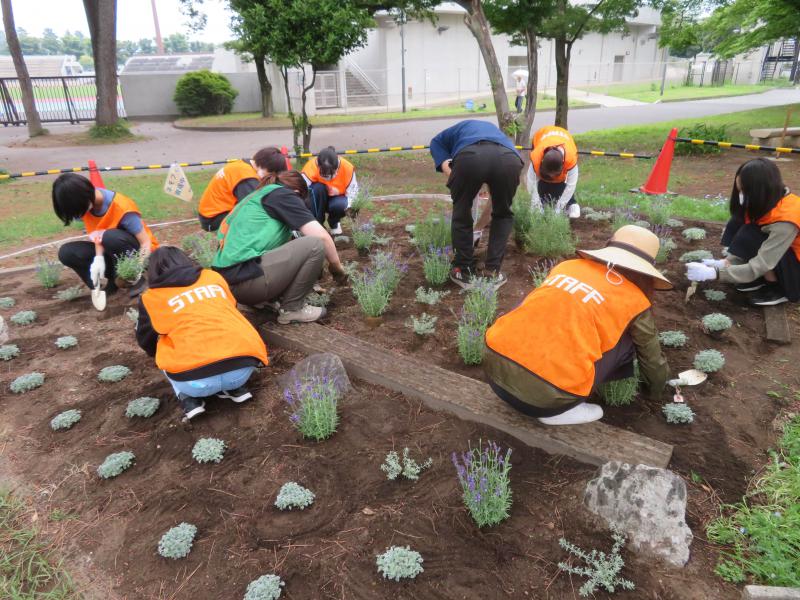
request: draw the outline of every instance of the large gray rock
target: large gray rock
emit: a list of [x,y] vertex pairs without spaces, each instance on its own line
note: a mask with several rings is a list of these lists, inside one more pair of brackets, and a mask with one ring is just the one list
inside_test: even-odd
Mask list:
[[3,317],[0,317],[0,345],[6,343],[9,339],[9,333],[8,326],[4,321]]
[[597,477],[587,484],[584,501],[588,509],[603,518],[610,526],[614,526],[626,534],[633,549],[658,556],[675,566],[684,566],[689,559],[689,549],[693,536],[685,521],[685,514],[687,494],[684,480],[669,470],[641,465],[631,465],[614,461],[603,464]]
[[305,383],[315,379],[324,379],[332,381],[336,387],[340,397],[344,396],[351,388],[351,384],[343,363],[337,355],[330,353],[319,353],[307,357],[298,363],[287,373],[279,379],[282,389],[293,389],[299,384]]

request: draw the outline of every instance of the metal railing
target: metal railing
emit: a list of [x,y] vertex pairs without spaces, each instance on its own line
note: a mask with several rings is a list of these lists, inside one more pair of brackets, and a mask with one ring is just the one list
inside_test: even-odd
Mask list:
[[[97,94],[94,76],[60,76],[58,77],[31,77],[35,104],[42,122],[61,122],[78,123],[82,121],[91,121],[95,119]],[[0,78],[0,124],[5,126],[26,124],[27,120],[22,101],[22,93],[19,78]],[[119,116],[124,118],[125,112],[121,92],[118,87],[117,104]]]

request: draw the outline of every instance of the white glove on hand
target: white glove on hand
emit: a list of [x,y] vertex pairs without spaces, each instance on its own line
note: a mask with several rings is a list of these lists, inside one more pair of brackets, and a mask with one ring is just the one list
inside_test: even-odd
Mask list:
[[90,278],[94,288],[98,287],[101,279],[105,277],[106,267],[106,263],[103,255],[96,255],[90,266]]
[[717,272],[715,268],[701,263],[691,262],[686,265],[687,269],[687,277],[690,281],[695,282],[711,281],[717,279]]
[[717,269],[721,269],[727,266],[727,261],[723,259],[702,259],[702,263],[707,266]]

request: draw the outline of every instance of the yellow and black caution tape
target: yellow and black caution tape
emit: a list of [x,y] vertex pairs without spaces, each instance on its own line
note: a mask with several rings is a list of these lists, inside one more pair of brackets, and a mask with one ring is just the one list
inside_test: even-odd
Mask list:
[[732,148],[743,149],[753,151],[762,151],[787,154],[792,153],[800,153],[800,148],[763,146],[751,144],[742,144],[724,141],[703,140],[699,139],[686,138],[676,137],[675,142],[690,143],[694,145],[709,145],[727,149]]

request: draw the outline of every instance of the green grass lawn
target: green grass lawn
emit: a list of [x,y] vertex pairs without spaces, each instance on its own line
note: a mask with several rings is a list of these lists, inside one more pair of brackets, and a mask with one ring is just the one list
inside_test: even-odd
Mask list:
[[760,84],[746,85],[701,86],[687,86],[680,83],[670,83],[665,86],[664,95],[660,96],[660,83],[622,84],[613,84],[606,86],[597,86],[576,88],[585,91],[644,102],[648,102],[699,99],[712,97],[744,95],[761,92],[786,85],[786,82],[777,81]]

